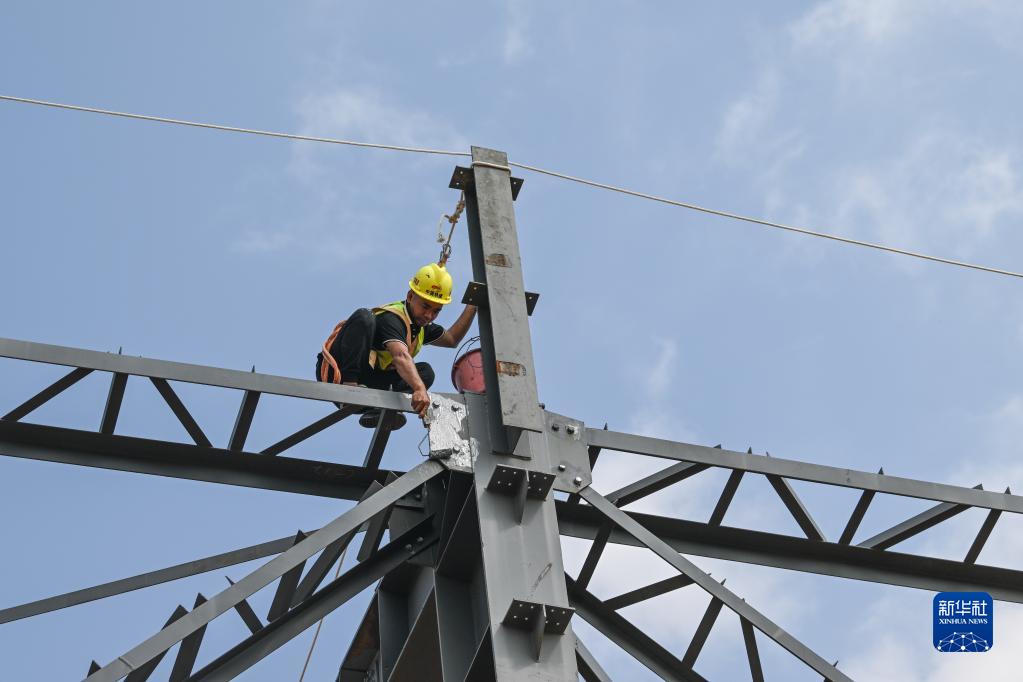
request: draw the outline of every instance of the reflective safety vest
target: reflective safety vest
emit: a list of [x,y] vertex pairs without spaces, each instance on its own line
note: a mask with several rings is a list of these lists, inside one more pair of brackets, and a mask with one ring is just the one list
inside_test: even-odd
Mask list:
[[[404,322],[406,331],[405,341],[411,355],[415,357],[423,346],[425,328],[420,328],[414,339],[411,332],[411,320],[405,308],[404,300],[400,300],[371,309],[375,316],[388,312],[394,313]],[[340,369],[336,360],[330,353],[330,348],[341,332],[347,320],[342,320],[336,326],[331,334],[324,343],[322,348],[323,362],[321,363],[320,380],[326,382],[341,383],[342,379]],[[383,350],[377,351],[371,348],[368,361],[370,366],[383,370],[393,369],[393,357],[391,353]],[[372,345],[372,338],[368,341]]]

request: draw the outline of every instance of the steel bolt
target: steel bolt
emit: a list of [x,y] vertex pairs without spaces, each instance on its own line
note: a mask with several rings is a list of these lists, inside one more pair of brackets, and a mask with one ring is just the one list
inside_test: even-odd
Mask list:
[[423,541],[423,537],[417,537],[416,539],[416,543],[422,543]]
[[433,401],[432,403],[433,407],[437,408],[441,406],[440,405],[439,401]]
[[560,427],[560,425],[556,423],[555,423],[551,425],[551,429],[554,431],[559,431]]
[[562,464],[559,464],[557,468],[558,468],[558,470],[563,472],[564,471],[566,470],[566,465]]
[[566,427],[566,431],[570,434],[575,434],[577,430],[577,429],[575,425],[569,425]]
[[573,479],[573,483],[578,486],[579,485],[581,485],[583,479],[582,478],[577,476]]
[[410,552],[414,549],[413,548],[411,544],[407,544],[406,546],[405,544],[405,550]]

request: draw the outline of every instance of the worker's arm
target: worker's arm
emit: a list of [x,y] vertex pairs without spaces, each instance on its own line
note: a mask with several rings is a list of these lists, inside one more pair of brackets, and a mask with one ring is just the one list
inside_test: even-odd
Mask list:
[[453,348],[457,346],[465,336],[471,325],[476,313],[476,306],[472,305],[466,305],[463,311],[457,320],[439,337],[430,344],[434,346]]
[[430,400],[426,387],[419,375],[412,357],[404,343],[395,340],[385,342],[385,348],[392,356],[394,366],[399,375],[412,389],[412,396],[411,401],[412,407],[421,417],[425,416]]

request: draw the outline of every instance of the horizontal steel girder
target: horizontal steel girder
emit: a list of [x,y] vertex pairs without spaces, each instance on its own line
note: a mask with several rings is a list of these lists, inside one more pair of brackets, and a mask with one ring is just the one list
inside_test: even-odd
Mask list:
[[[412,411],[409,400],[404,394],[382,390],[348,387],[329,383],[236,370],[150,359],[4,338],[0,338],[0,357],[139,376],[293,397],[361,405],[399,411]],[[460,396],[452,395],[451,399],[460,400]]]
[[0,420],[0,455],[242,486],[357,501],[372,481],[384,482],[389,471],[371,471],[362,467],[310,460],[265,456],[186,444],[98,433]]
[[[619,509],[590,486],[580,491],[581,498],[639,541],[641,545],[649,549],[664,561],[693,580],[696,584],[778,644],[830,681],[837,682],[853,682],[850,678],[825,660],[804,644],[745,601],[717,582],[713,578],[676,552],[661,539],[640,524],[625,512]],[[695,639],[699,639],[701,630],[708,629],[706,617],[699,629]],[[685,659],[696,659],[690,651]]]
[[[1023,603],[1023,571],[817,541],[797,537],[636,513],[625,512],[680,553],[839,577],[935,591],[986,591],[998,600]],[[598,537],[606,519],[593,508],[558,501],[557,506],[559,528],[562,535],[592,540]],[[610,534],[609,543],[642,546],[631,535],[617,528]]]
[[614,450],[712,466],[776,476],[792,479],[930,500],[1019,513],[1023,513],[1023,497],[956,486],[846,469],[811,463],[726,450],[598,429],[586,428],[586,440],[589,445]]

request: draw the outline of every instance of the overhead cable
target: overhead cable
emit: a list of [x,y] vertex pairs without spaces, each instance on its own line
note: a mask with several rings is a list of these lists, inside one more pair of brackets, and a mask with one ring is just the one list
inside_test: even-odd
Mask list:
[[217,130],[231,132],[251,134],[272,137],[378,149],[440,155],[470,157],[470,153],[464,152],[363,142],[243,128],[130,113],[17,97],[0,95],[0,100],[4,100],[70,110],[108,115],[126,118]]
[[[954,266],[1023,279],[1023,273],[925,254],[880,244],[813,230],[679,201],[515,162],[509,162],[509,166],[536,173],[682,208],[731,219],[801,234]],[[471,153],[465,152],[363,142],[250,129],[100,109],[4,95],[0,95],[0,100],[10,101],[113,116],[217,130],[289,139],[398,151],[439,155],[470,157]]]
[[817,237],[950,265],[974,269],[991,273],[1023,278],[1023,273],[1016,272],[929,255],[876,243],[859,240],[752,217],[679,201],[568,175],[519,163],[509,162],[509,166],[562,179],[657,202],[718,216]]

